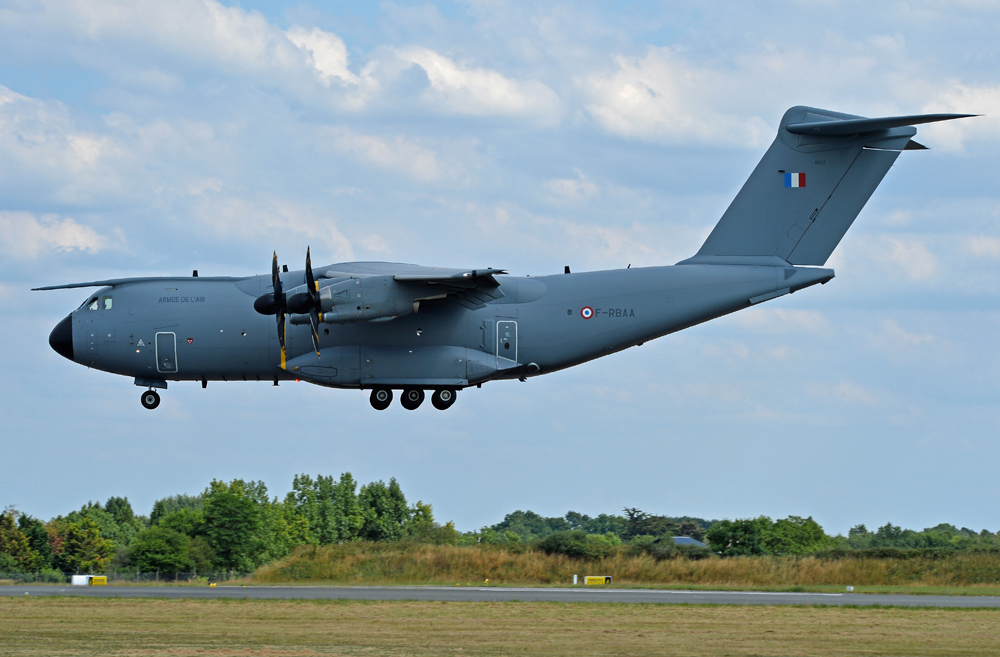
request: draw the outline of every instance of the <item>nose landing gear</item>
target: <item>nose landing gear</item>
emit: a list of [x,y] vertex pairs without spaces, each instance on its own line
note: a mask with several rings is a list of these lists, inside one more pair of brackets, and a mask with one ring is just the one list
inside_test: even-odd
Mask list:
[[155,391],[151,389],[150,390],[144,391],[141,396],[141,403],[144,408],[151,410],[157,408],[160,403],[160,395]]

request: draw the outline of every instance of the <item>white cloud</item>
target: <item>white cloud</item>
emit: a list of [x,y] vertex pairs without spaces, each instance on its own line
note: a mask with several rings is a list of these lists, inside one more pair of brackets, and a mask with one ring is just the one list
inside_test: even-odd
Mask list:
[[935,146],[947,151],[962,151],[969,139],[980,141],[987,137],[996,140],[1000,135],[1000,85],[992,86],[967,84],[956,80],[944,91],[939,93],[935,99],[925,105],[924,111],[928,113],[947,113],[980,114],[981,116],[921,126],[920,131],[929,135]]
[[1000,238],[982,235],[967,238],[967,244],[970,251],[977,257],[996,257],[1000,256]]
[[908,331],[891,319],[884,319],[880,324],[881,332],[870,336],[872,343],[881,348],[889,348],[897,350],[905,350],[909,348],[930,344],[937,340],[935,335],[928,333],[915,333]]
[[492,69],[464,66],[430,49],[422,47],[414,47],[395,51],[400,60],[417,65],[425,71],[431,86],[424,94],[426,101],[433,107],[447,114],[485,116],[515,116],[527,118],[542,125],[550,125],[559,121],[560,105],[558,97],[549,87],[536,80],[522,81],[511,79]]
[[825,332],[829,327],[829,322],[823,314],[816,311],[776,308],[769,308],[765,305],[752,307],[736,315],[735,321],[747,328],[763,334],[775,334],[796,333],[800,334]]
[[[354,251],[350,242],[340,230],[334,218],[317,213],[296,203],[280,199],[269,199],[249,200],[237,197],[223,198],[208,196],[200,199],[200,203],[193,210],[200,225],[208,227],[221,237],[271,245],[277,242],[298,248],[303,244],[311,244],[316,263],[331,259],[347,261],[354,259]],[[294,260],[290,254],[282,258]]]
[[936,257],[922,242],[915,238],[886,237],[882,239],[888,251],[888,257],[891,262],[899,266],[904,273],[912,280],[928,280],[938,272],[938,261]]
[[102,190],[117,189],[117,176],[108,166],[109,162],[118,158],[122,153],[108,136],[84,132],[77,128],[67,108],[57,101],[43,101],[26,97],[0,85],[0,180],[9,185],[14,184],[21,188],[47,182],[50,186],[49,197],[60,202],[73,203],[92,198],[94,194]]
[[15,211],[13,212],[0,212],[0,247],[7,256],[18,259],[30,259],[56,251],[84,251],[93,253],[105,249],[114,244],[121,243],[121,234],[117,235],[115,240],[110,240],[102,236],[89,226],[79,224],[72,218],[61,219],[54,215],[44,215],[39,217],[27,212]]
[[401,135],[388,139],[371,135],[361,134],[344,127],[325,130],[335,148],[352,155],[356,158],[382,168],[399,172],[418,180],[429,181],[438,179],[446,172],[454,174],[458,172],[443,166],[434,152]]
[[569,178],[549,180],[546,186],[550,192],[557,200],[575,202],[585,200],[596,195],[599,191],[599,187],[588,178],[583,172],[578,169],[573,169],[577,175],[576,179]]
[[686,58],[678,47],[650,48],[644,57],[619,56],[615,59],[616,69],[609,74],[593,74],[577,79],[577,83],[588,97],[586,111],[609,132],[627,137],[662,139],[679,142],[696,141],[735,143],[742,146],[755,147],[774,130],[760,119],[748,114],[744,106],[740,115],[728,115],[712,108],[714,97],[727,91],[736,91],[732,82],[722,71],[698,65]]
[[850,382],[842,382],[832,388],[834,396],[846,403],[857,405],[871,406],[875,406],[879,405],[879,395],[874,391],[858,384]]
[[358,84],[359,78],[349,71],[347,47],[342,39],[336,35],[317,28],[310,30],[300,27],[293,27],[286,32],[289,38],[295,45],[309,53],[310,61],[324,81],[328,86],[333,78],[338,78],[344,82],[352,84]]

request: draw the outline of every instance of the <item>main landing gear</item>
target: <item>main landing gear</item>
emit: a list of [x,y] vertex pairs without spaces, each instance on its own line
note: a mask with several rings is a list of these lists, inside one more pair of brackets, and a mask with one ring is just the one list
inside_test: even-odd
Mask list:
[[144,408],[151,410],[157,408],[160,403],[160,395],[155,391],[151,389],[143,392],[141,396],[141,403]]
[[390,389],[379,388],[373,390],[370,397],[370,402],[373,408],[380,411],[388,408],[391,403],[394,395]]
[[[400,405],[407,410],[415,410],[425,401],[425,390],[417,388],[405,388],[400,397]],[[433,392],[431,399],[432,405],[439,410],[445,410],[455,403],[457,390],[452,389],[441,389]],[[386,410],[391,404],[394,395],[389,388],[376,388],[371,393],[370,400],[371,406],[377,410]]]

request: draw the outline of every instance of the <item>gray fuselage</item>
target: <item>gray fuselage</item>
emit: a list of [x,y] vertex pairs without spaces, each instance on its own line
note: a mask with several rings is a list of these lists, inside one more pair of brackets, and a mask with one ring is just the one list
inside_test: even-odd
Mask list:
[[[833,277],[833,270],[803,267],[686,264],[536,277],[497,276],[503,297],[473,311],[446,298],[422,303],[418,312],[386,321],[358,321],[320,326],[321,358],[313,352],[308,326],[287,324],[287,369],[283,369],[274,319],[254,311],[253,300],[271,289],[269,277],[148,279],[102,288],[71,314],[73,360],[89,367],[136,378],[143,385],[160,380],[273,380],[299,378],[326,386],[348,388],[465,387],[493,379],[520,378],[552,372],[609,354],[816,283],[824,283]],[[381,263],[352,263],[330,267],[339,270],[406,267]],[[286,289],[304,283],[302,271],[281,274]]]

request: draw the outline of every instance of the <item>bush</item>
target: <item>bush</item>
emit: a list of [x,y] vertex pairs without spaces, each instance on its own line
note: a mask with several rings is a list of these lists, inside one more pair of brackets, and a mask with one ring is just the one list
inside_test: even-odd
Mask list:
[[621,545],[621,540],[617,535],[610,532],[603,534],[588,534],[582,530],[572,530],[553,533],[538,542],[537,547],[548,555],[559,554],[575,558],[599,559],[610,556],[616,551],[617,546]]

